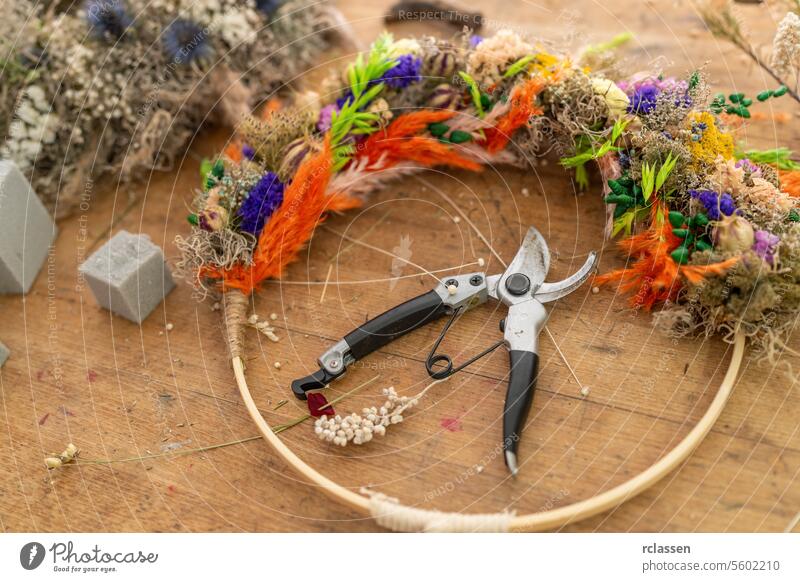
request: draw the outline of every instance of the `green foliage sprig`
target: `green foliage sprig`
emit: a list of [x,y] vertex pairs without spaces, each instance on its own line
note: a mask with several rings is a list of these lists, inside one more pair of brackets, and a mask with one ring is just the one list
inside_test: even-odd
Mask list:
[[390,51],[393,41],[392,36],[384,33],[374,42],[365,60],[364,55],[359,54],[354,63],[349,66],[347,72],[350,96],[340,110],[333,112],[331,122],[331,142],[334,158],[334,171],[338,171],[347,163],[354,152],[353,145],[344,142],[349,135],[369,135],[379,129],[380,115],[363,110],[383,91],[384,83],[376,81],[397,64],[396,59],[391,58]]
[[752,149],[741,152],[737,152],[737,159],[747,158],[752,162],[772,165],[782,171],[793,171],[800,170],[800,163],[792,159],[793,152],[789,148],[783,147],[765,150],[758,150]]
[[529,55],[519,59],[512,64],[503,74],[503,78],[506,79],[514,76],[523,71],[525,67],[531,63],[535,59],[535,55]]
[[626,119],[616,119],[609,138],[597,147],[593,141],[586,136],[581,136],[576,146],[578,152],[575,156],[569,157],[561,158],[560,163],[566,168],[574,168],[576,172],[576,181],[581,189],[587,189],[589,184],[587,171],[584,165],[590,161],[598,159],[607,153],[613,151],[620,151],[621,148],[614,145],[621,135],[630,120]]
[[664,184],[674,168],[677,162],[677,158],[673,158],[671,152],[658,170],[656,170],[656,166],[646,162],[642,164],[642,182],[641,184],[644,201],[648,203],[652,194],[661,192]]
[[[634,221],[648,216],[651,202],[654,196],[660,195],[664,198],[668,197],[672,192],[663,192],[664,185],[675,167],[677,160],[670,153],[660,167],[646,163],[642,164],[640,184],[636,184],[629,178],[622,178],[618,180],[609,180],[608,184],[613,193],[605,198],[606,203],[613,203],[617,205],[614,215],[615,220],[612,231],[612,237],[623,231],[628,235],[631,234]],[[659,220],[663,220],[664,217],[659,216]]]
[[467,85],[475,107],[479,117],[484,118],[485,112],[483,105],[481,92],[476,81],[466,72],[460,71],[459,75]]
[[626,44],[634,38],[633,34],[629,32],[624,32],[616,35],[608,41],[595,45],[591,45],[586,48],[581,56],[582,59],[588,56],[614,50]]

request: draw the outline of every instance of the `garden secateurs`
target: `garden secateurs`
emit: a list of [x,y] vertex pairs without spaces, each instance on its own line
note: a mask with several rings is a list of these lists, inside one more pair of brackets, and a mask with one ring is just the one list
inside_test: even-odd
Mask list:
[[[575,273],[562,281],[550,283],[544,281],[549,268],[549,250],[541,234],[532,226],[512,262],[502,274],[487,276],[481,272],[456,276],[442,280],[436,288],[395,307],[368,321],[348,334],[318,358],[320,368],[317,372],[292,382],[292,390],[299,399],[306,399],[307,391],[320,389],[344,375],[348,366],[401,336],[446,315],[450,316],[426,361],[426,369],[433,379],[443,379],[459,371],[504,344],[509,352],[510,372],[503,414],[503,446],[505,463],[514,476],[517,472],[517,451],[520,437],[533,397],[538,371],[538,337],[548,317],[544,304],[564,297],[582,285],[594,270],[597,258],[596,253],[591,252],[582,267]],[[487,302],[490,297],[508,306],[508,314],[501,322],[502,340],[455,368],[449,355],[435,353],[455,318],[470,309]]]

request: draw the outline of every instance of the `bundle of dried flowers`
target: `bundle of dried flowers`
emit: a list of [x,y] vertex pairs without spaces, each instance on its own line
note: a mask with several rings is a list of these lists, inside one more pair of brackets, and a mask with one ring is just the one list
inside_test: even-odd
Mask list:
[[57,3],[44,12],[36,1],[19,0],[4,17],[0,37],[0,130],[4,143],[0,147],[0,156],[13,159],[23,170],[44,202],[61,218],[90,200],[94,178],[104,172],[124,181],[170,165],[200,125],[211,118],[233,126],[264,97],[311,64],[313,58],[329,45],[328,32],[336,17],[333,7],[305,0],[153,0],[87,0],[78,8],[62,10]]

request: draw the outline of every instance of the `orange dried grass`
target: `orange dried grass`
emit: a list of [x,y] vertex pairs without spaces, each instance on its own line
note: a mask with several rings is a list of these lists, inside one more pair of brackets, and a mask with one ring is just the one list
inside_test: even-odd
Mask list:
[[521,85],[515,88],[510,98],[510,104],[509,111],[497,121],[494,127],[487,129],[485,133],[486,137],[483,146],[488,152],[493,153],[504,149],[510,140],[512,135],[518,128],[527,123],[531,116],[542,114],[543,110],[535,104],[536,96],[546,87],[546,82],[537,76],[526,81]]
[[359,146],[355,156],[356,160],[367,160],[370,165],[380,163],[381,170],[403,162],[413,162],[426,167],[442,165],[476,171],[481,170],[481,165],[456,153],[451,146],[436,139],[418,134],[426,130],[428,125],[445,121],[453,117],[456,112],[448,110],[421,110],[399,116],[384,129],[373,134]]
[[314,230],[324,219],[324,213],[331,211],[343,211],[360,206],[360,201],[344,194],[326,195],[325,191],[331,176],[333,162],[329,139],[326,139],[323,150],[305,160],[300,166],[294,178],[285,190],[283,202],[269,219],[259,237],[251,265],[238,265],[231,269],[223,271],[213,267],[206,267],[201,270],[201,276],[221,280],[223,290],[237,289],[246,294],[251,293],[265,279],[279,277],[287,265],[296,259],[301,249],[310,238]]
[[793,197],[800,198],[800,170],[796,170],[792,171],[780,171],[779,176],[780,186],[781,190]]
[[237,139],[229,143],[223,151],[223,155],[232,162],[237,164],[241,162],[243,158],[242,147],[241,141]]
[[725,261],[704,266],[696,265],[681,266],[673,260],[670,254],[681,244],[682,240],[673,234],[671,225],[665,218],[668,210],[663,201],[653,204],[651,212],[651,226],[647,230],[619,242],[619,248],[635,259],[631,267],[620,269],[595,277],[594,281],[598,286],[618,281],[620,290],[631,295],[629,302],[632,307],[650,311],[654,305],[670,300],[675,300],[682,286],[680,276],[684,277],[688,282],[695,285],[701,283],[706,276],[723,274],[738,261],[740,257],[734,257]]

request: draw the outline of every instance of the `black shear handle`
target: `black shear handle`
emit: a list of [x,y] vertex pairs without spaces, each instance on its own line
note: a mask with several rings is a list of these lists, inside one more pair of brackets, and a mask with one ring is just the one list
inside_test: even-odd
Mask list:
[[293,392],[297,398],[305,400],[307,391],[321,389],[337,378],[344,374],[346,365],[362,358],[386,345],[395,339],[449,313],[451,308],[445,304],[437,291],[429,291],[389,310],[365,323],[344,337],[349,349],[348,356],[342,363],[338,372],[333,373],[323,368],[305,377],[294,380],[291,386]]
[[443,300],[437,292],[432,290],[399,305],[368,321],[358,328],[348,334],[344,338],[350,348],[350,354],[356,360],[360,359],[388,344],[399,337],[437,319],[450,311],[450,307],[444,304]]
[[[512,350],[509,352],[510,364],[510,376],[504,408],[503,421],[503,449],[516,456],[520,438],[533,398],[538,371],[539,356],[535,352]],[[515,470],[514,466],[508,468]],[[508,456],[505,460],[508,464]]]

